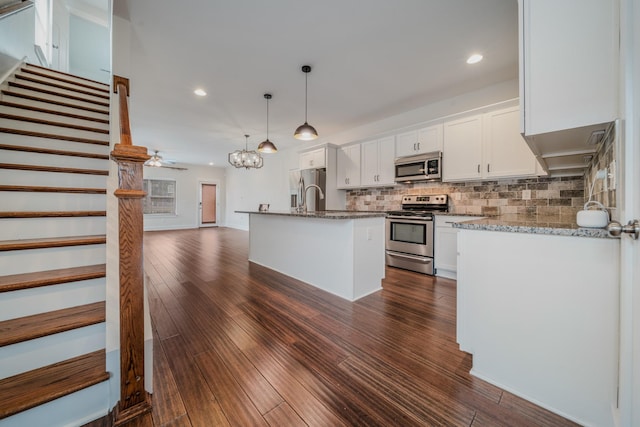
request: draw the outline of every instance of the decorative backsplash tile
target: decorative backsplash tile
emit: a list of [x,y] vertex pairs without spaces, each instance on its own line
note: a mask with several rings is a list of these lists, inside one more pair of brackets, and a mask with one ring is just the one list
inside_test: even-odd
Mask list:
[[449,211],[456,214],[490,215],[517,214],[569,217],[575,218],[577,211],[581,209],[585,201],[583,176],[572,177],[550,178],[545,177],[521,179],[510,179],[476,182],[477,181],[459,183],[425,182],[410,184],[402,184],[395,187],[352,190],[347,192],[346,201],[348,210],[373,210],[384,211],[400,209],[402,196],[410,194],[422,195],[437,194],[449,194]]

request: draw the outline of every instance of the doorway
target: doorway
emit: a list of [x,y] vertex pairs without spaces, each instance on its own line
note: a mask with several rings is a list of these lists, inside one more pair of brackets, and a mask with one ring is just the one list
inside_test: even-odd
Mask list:
[[217,226],[217,217],[218,185],[215,183],[200,182],[200,198],[199,207],[200,212],[199,217],[200,217],[199,224],[200,227],[208,227]]

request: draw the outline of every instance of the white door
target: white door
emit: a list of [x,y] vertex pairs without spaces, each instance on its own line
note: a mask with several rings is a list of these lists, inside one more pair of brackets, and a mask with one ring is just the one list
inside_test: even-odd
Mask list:
[[[624,0],[620,2],[621,30],[621,51],[623,56],[625,80],[623,84],[623,92],[626,99],[625,104],[624,139],[618,150],[618,159],[622,186],[618,187],[621,211],[620,218],[623,225],[631,220],[640,219],[640,61],[640,29],[636,26],[640,19],[640,4],[633,0]],[[620,425],[625,427],[640,426],[640,240],[632,240],[627,234],[621,238],[621,286],[620,375]]]

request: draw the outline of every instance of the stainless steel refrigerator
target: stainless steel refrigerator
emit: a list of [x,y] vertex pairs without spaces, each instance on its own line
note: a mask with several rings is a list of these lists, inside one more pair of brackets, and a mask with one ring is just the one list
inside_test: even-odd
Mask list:
[[[294,170],[290,171],[290,186],[291,208],[297,207],[298,202],[301,201],[300,186],[300,177],[303,181],[305,189],[309,185],[314,184],[319,186],[323,192],[326,192],[326,169],[306,169],[304,170]],[[306,192],[307,200],[307,211],[326,210],[326,199],[320,199],[320,193],[314,188],[309,190]]]

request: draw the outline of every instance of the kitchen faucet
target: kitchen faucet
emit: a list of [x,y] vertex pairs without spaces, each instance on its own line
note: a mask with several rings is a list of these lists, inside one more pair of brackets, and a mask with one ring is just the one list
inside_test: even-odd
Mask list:
[[298,184],[298,190],[300,194],[300,199],[299,197],[297,211],[300,212],[306,212],[307,210],[306,195],[309,189],[316,188],[319,193],[320,199],[324,199],[324,194],[322,190],[318,185],[312,184],[305,186],[303,178],[301,177]]

